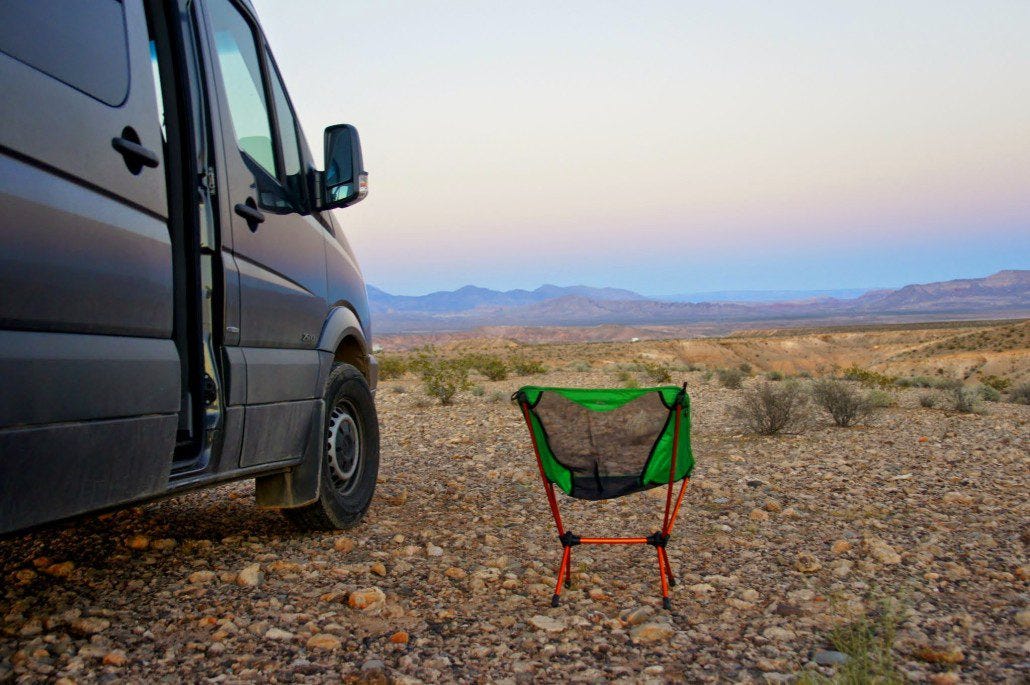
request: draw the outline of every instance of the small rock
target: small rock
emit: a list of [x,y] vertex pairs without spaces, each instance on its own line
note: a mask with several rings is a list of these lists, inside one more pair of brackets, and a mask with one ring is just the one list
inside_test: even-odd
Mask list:
[[761,595],[757,591],[751,588],[748,588],[740,592],[740,596],[743,600],[751,602],[757,601]]
[[61,578],[68,578],[71,574],[75,567],[74,562],[70,561],[51,564],[43,568],[43,572],[51,576]]
[[372,611],[385,607],[386,595],[379,587],[371,587],[357,590],[351,593],[348,599],[348,605],[355,609],[363,611]]
[[715,588],[711,584],[705,583],[700,583],[689,586],[688,589],[697,596],[702,596],[714,592]]
[[806,573],[815,573],[821,569],[821,563],[815,555],[807,552],[802,552],[797,557],[795,563],[795,567],[799,572]]
[[866,550],[873,558],[885,564],[897,564],[901,562],[901,557],[891,546],[881,539],[873,535],[868,535],[863,540]]
[[131,549],[139,551],[147,549],[150,545],[150,538],[145,535],[133,535],[125,540],[125,546]]
[[972,496],[961,492],[947,492],[943,497],[943,502],[947,504],[952,504],[964,506],[972,505],[974,501]]
[[758,522],[766,522],[770,519],[770,515],[765,510],[761,509],[755,508],[748,515],[751,520]]
[[102,661],[104,665],[108,665],[118,667],[123,666],[127,661],[127,656],[124,650],[116,649],[108,653],[104,656]]
[[376,659],[370,659],[363,663],[360,670],[360,678],[359,682],[365,685],[387,685],[390,681],[387,673],[385,664],[380,660]]
[[245,587],[255,587],[260,585],[264,579],[264,575],[259,564],[253,564],[244,568],[237,573],[235,579],[236,584]]
[[640,624],[644,622],[654,614],[654,608],[647,606],[641,606],[626,610],[620,613],[620,619],[622,623],[628,626],[632,626]]
[[529,623],[537,629],[552,633],[558,633],[565,630],[565,624],[561,621],[542,615],[535,615],[529,619]]
[[150,544],[151,549],[162,551],[174,548],[177,544],[176,540],[169,538],[163,538],[152,541]]
[[635,626],[630,632],[630,637],[634,643],[647,643],[670,638],[675,633],[675,629],[670,625],[665,623],[649,622]]
[[375,562],[370,565],[369,570],[372,573],[379,576],[384,577],[387,575],[387,570],[385,566],[382,562]]
[[340,638],[328,633],[317,633],[309,638],[306,643],[307,648],[311,650],[316,649],[326,651],[333,651],[340,648],[342,644]]
[[960,682],[960,678],[958,674],[953,672],[946,672],[942,673],[937,673],[929,675],[927,682],[931,685],[956,685]]
[[466,571],[458,567],[448,567],[444,572],[445,576],[449,578],[457,580],[464,579],[467,575]]
[[94,617],[83,617],[72,621],[69,627],[72,633],[84,637],[102,632],[110,626],[110,622],[106,619]]
[[270,627],[264,634],[265,639],[284,641],[290,641],[295,637],[293,633],[276,627]]
[[846,663],[849,659],[848,655],[838,651],[828,650],[817,650],[813,656],[813,661],[818,664],[824,666],[838,665]]
[[433,557],[439,557],[443,555],[443,549],[431,543],[426,545],[426,552],[428,556]]
[[755,478],[746,480],[746,485],[750,488],[757,488],[766,485],[765,481]]
[[342,553],[348,553],[354,549],[357,543],[353,539],[346,537],[337,537],[334,541],[333,545],[335,550]]
[[213,571],[205,570],[193,572],[188,578],[188,582],[192,584],[205,584],[215,579],[216,575]]
[[409,640],[409,634],[405,631],[401,630],[394,633],[389,639],[390,642],[396,644],[407,644]]
[[1024,628],[1030,628],[1030,609],[1024,609],[1024,610],[1017,612],[1015,616],[1015,620],[1018,625]]
[[772,626],[765,629],[762,633],[764,637],[772,641],[780,642],[794,639],[796,635],[793,631],[777,626]]
[[926,646],[915,651],[915,656],[920,659],[929,663],[946,664],[957,664],[964,661],[964,653],[957,647],[951,646],[943,648],[937,648]]
[[831,552],[836,555],[839,555],[847,552],[852,549],[852,543],[846,540],[840,539],[832,544],[831,548]]

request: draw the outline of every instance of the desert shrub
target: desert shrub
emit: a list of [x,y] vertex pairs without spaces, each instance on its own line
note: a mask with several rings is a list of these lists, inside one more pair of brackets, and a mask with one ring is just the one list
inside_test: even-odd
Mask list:
[[385,380],[401,378],[408,369],[408,363],[401,357],[383,352],[375,356],[378,362],[379,378]]
[[505,380],[508,376],[508,368],[503,359],[494,355],[482,354],[476,354],[467,358],[470,367],[491,381],[498,381]]
[[505,401],[510,398],[504,393],[499,391],[495,391],[489,394],[488,400],[491,402],[496,403]]
[[822,685],[872,683],[880,685],[903,685],[909,681],[905,674],[895,663],[894,650],[897,631],[908,615],[907,611],[897,600],[885,599],[880,601],[873,611],[855,621],[834,628],[828,637],[833,649],[847,655],[848,659],[842,664],[836,667],[836,671],[832,677],[825,676],[817,671],[809,671],[801,675],[798,681],[799,685]]
[[624,370],[619,372],[618,377],[619,382],[623,384],[623,387],[630,388],[636,388],[640,386],[633,374],[630,371]]
[[750,375],[752,372],[752,366],[746,362],[741,363],[737,366],[739,370],[746,375]]
[[990,402],[997,402],[1001,400],[1001,394],[999,390],[989,385],[984,384],[979,386],[976,390],[979,396],[984,400]]
[[914,376],[899,378],[894,382],[898,387],[909,388],[913,387],[920,388],[930,388],[935,387],[936,382],[933,378],[926,376]]
[[642,372],[647,376],[649,380],[655,383],[667,383],[671,381],[671,369],[665,364],[660,362],[643,360],[639,362]]
[[485,390],[482,385],[475,385],[471,387],[470,392],[473,396],[480,397],[485,396]]
[[806,371],[801,371],[796,374],[797,379],[798,378],[804,379],[808,379],[812,378],[812,374],[810,372]]
[[725,387],[731,389],[739,389],[745,376],[744,372],[739,369],[733,368],[723,368],[716,371],[719,382]]
[[979,407],[979,394],[973,389],[960,386],[953,389],[952,394],[953,408],[957,411],[964,413],[969,413],[976,412]]
[[713,371],[709,370],[705,370],[702,374],[701,378],[703,382],[710,382],[714,376]]
[[746,431],[763,435],[772,435],[782,432],[802,432],[807,418],[807,400],[806,395],[800,385],[792,382],[776,384],[763,381],[760,385],[745,391],[739,404],[732,408],[732,413]]
[[520,355],[515,355],[510,358],[509,362],[512,369],[516,375],[521,376],[541,374],[547,371],[546,367],[538,360]]
[[996,375],[988,375],[981,378],[981,383],[985,386],[992,388],[1000,392],[1003,392],[1009,388],[1011,384],[1011,380],[1009,379],[1000,377]]
[[812,393],[815,403],[830,414],[837,426],[846,427],[862,421],[872,412],[873,407],[868,398],[856,389],[852,384],[842,381],[830,379],[821,379],[812,384]]
[[686,372],[693,372],[702,371],[701,367],[695,364],[691,363],[687,363],[678,367],[678,370]]
[[933,386],[935,388],[952,392],[964,386],[961,380],[950,378],[941,378],[934,381]]
[[919,403],[921,407],[928,408],[934,408],[937,404],[937,397],[932,393],[924,393],[919,396]]
[[420,350],[416,355],[415,364],[428,395],[439,400],[441,405],[449,405],[458,391],[468,389],[470,385],[468,378],[469,366],[464,359],[448,359],[436,355],[434,348],[428,347]]
[[842,371],[842,376],[847,380],[857,381],[868,387],[874,387],[885,388],[889,387],[895,383],[897,378],[873,371],[860,368],[856,365],[852,365]]
[[784,375],[780,372],[775,370],[770,370],[765,375],[766,379],[770,381],[778,381],[783,380]]
[[884,408],[891,407],[896,405],[896,399],[891,393],[884,390],[876,389],[871,389],[866,395],[866,401],[874,408]]
[[588,372],[592,370],[591,364],[586,362],[581,361],[573,363],[570,367],[572,371],[581,372]]
[[1030,404],[1030,383],[1024,382],[1014,387],[1009,394],[1009,400],[1014,403],[1027,405]]

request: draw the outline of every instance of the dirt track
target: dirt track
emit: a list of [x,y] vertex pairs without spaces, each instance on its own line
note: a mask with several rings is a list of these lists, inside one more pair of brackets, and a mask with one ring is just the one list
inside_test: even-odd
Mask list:
[[[297,534],[278,514],[253,507],[250,484],[232,485],[0,542],[0,681],[59,680],[322,682],[343,679],[426,681],[680,680],[787,681],[804,669],[833,626],[873,609],[878,597],[896,598],[908,609],[894,648],[900,667],[917,682],[949,671],[970,682],[1025,681],[1030,675],[1027,544],[1029,407],[992,403],[983,416],[916,408],[915,392],[902,392],[900,408],[883,410],[871,428],[839,429],[822,422],[801,437],[755,438],[737,436],[726,411],[738,392],[714,387],[689,373],[694,400],[697,467],[669,553],[682,582],[674,589],[672,614],[660,611],[652,549],[576,548],[573,587],[561,608],[548,607],[559,550],[520,417],[506,401],[490,401],[491,393],[507,395],[522,382],[587,386],[613,384],[613,376],[594,370],[484,384],[484,397],[462,396],[454,407],[427,406],[414,379],[384,382],[379,401],[383,430],[383,477],[366,523],[343,536]],[[599,533],[652,532],[662,502],[649,493],[599,505],[562,500],[571,529]],[[349,605],[362,597],[374,603],[364,611]]]

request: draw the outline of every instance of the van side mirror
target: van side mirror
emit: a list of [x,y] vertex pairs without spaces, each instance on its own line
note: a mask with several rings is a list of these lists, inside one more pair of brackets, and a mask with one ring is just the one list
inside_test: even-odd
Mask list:
[[325,128],[324,141],[325,170],[321,172],[320,195],[320,210],[347,207],[360,201],[366,197],[368,192],[368,174],[364,169],[360,141],[356,127],[346,124],[340,124]]

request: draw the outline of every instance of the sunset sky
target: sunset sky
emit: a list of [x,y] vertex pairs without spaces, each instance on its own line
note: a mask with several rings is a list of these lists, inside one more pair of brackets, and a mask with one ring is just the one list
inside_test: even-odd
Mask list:
[[648,295],[731,289],[819,289],[882,286],[980,276],[1005,268],[1030,268],[1030,1],[896,2],[385,2],[253,0],[317,160],[321,160],[322,129],[333,123],[353,123],[362,135],[371,191],[367,201],[338,213],[369,282],[393,293],[414,294],[472,284],[503,289],[552,283],[626,287]]

